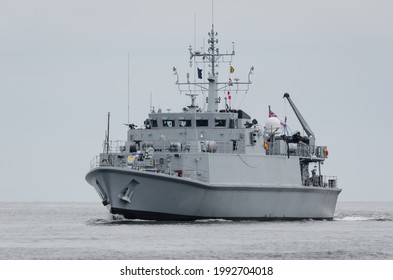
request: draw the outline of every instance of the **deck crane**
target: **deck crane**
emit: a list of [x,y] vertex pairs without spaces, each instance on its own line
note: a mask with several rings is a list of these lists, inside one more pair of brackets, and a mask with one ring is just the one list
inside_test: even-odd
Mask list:
[[314,133],[301,114],[290,97],[288,93],[285,93],[283,97],[287,99],[297,117],[304,130],[309,138],[310,142],[309,141],[310,146],[314,146],[315,144],[315,137]]

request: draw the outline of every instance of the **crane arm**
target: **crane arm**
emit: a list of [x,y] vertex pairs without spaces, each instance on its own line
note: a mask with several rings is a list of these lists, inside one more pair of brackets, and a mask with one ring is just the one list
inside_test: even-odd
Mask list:
[[315,136],[309,125],[307,123],[291,99],[288,93],[285,93],[283,97],[283,98],[287,98],[298,119],[302,126],[308,137],[313,137],[315,140]]

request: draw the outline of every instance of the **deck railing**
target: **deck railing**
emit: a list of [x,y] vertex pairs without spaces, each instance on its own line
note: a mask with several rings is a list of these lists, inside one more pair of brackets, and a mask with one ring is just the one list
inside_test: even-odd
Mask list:
[[337,176],[336,176],[320,175],[322,176],[317,176],[313,178],[309,178],[304,184],[306,186],[318,187],[337,188],[338,186],[338,180]]

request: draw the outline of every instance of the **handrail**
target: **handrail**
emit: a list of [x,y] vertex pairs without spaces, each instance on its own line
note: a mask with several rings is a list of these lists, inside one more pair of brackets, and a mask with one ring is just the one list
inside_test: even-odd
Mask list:
[[[188,168],[190,169],[174,170],[167,170],[165,174],[177,177],[181,177],[190,179],[203,182],[207,182],[208,180],[208,171],[206,170]],[[90,164],[90,169],[92,169],[103,166],[110,166],[110,164],[103,164],[100,160],[100,156],[96,156],[91,159]],[[146,172],[151,172],[158,173],[157,170],[153,169],[144,169],[140,167],[132,165],[118,165],[120,166],[115,166],[117,167],[127,169],[131,169],[138,170]]]
[[304,184],[304,186],[318,187],[331,188],[337,188],[338,186],[338,180],[337,176],[323,175],[319,176],[314,177],[316,178],[309,178]]
[[116,153],[121,152],[120,149],[120,147],[125,146],[126,141],[122,140],[111,140],[109,143],[109,153]]

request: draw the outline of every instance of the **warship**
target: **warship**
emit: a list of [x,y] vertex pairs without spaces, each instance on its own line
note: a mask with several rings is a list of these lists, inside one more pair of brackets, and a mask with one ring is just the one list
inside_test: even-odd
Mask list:
[[[128,219],[158,220],[165,221],[189,221],[201,219],[260,220],[332,219],[340,190],[337,183],[337,177],[323,175],[321,166],[328,157],[327,146],[317,146],[314,133],[287,92],[283,96],[292,108],[303,129],[303,136],[299,131],[292,132],[285,121],[281,120],[270,110],[262,126],[241,108],[232,108],[232,93],[249,91],[254,67],[248,72],[248,80],[243,82],[233,76],[234,69],[232,62],[235,51],[222,53],[217,46],[219,37],[213,26],[209,33],[207,50],[195,50],[190,46],[190,65],[194,72],[192,82],[188,73],[186,81],[180,82],[176,67],[173,69],[179,91],[190,97],[190,104],[177,112],[151,109],[142,127],[128,123],[127,140],[115,141],[109,139],[109,115],[103,151],[93,159],[85,180],[93,186],[110,213],[121,215]],[[225,81],[219,81],[218,67],[228,71]],[[200,94],[202,100],[200,107],[196,100]]]

